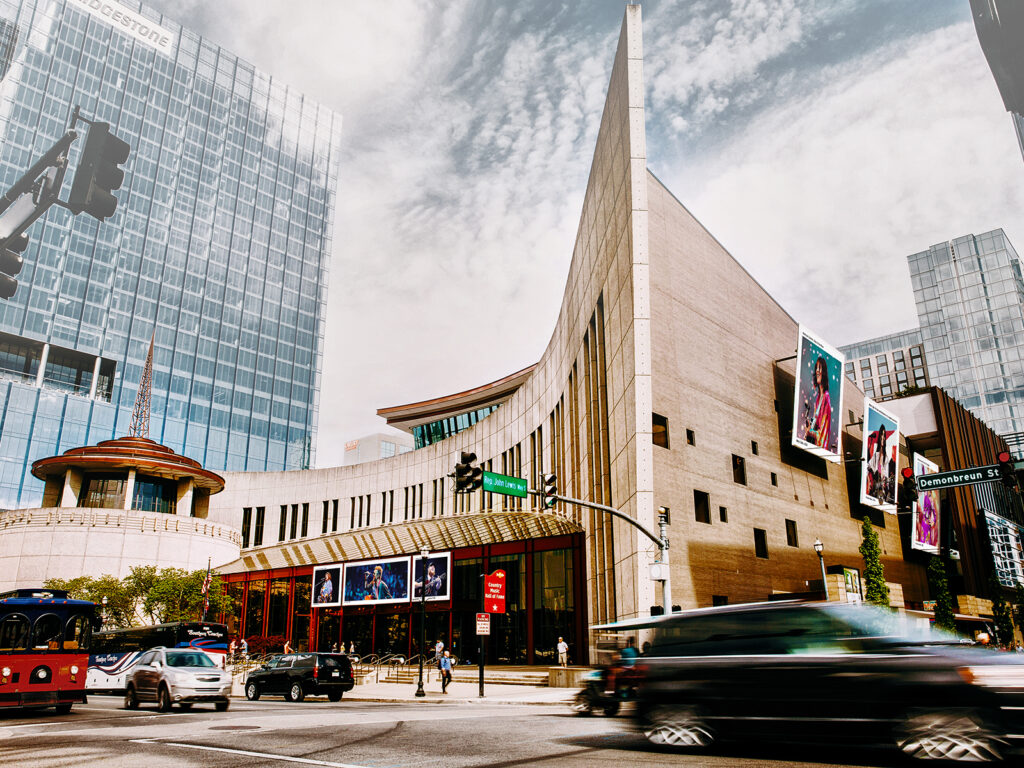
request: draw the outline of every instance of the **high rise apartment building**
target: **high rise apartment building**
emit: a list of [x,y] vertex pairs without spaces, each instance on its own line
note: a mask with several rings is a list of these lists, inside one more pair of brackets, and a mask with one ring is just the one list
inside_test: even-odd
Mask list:
[[[0,0],[0,61],[7,67],[0,85],[0,184],[5,190],[66,130],[75,105],[90,119],[104,121],[132,147],[116,214],[102,223],[55,207],[28,231],[30,241],[15,297],[0,303],[0,506],[29,506],[41,500],[42,484],[27,471],[33,460],[126,433],[151,336],[155,341],[150,437],[216,471],[293,469],[311,465],[317,414],[341,117],[148,7],[111,0]],[[71,149],[72,173],[83,141]]]
[[[1024,431],[1024,286],[1020,259],[1002,229],[997,229],[977,235],[965,235],[907,257],[921,328],[842,347],[848,361],[846,375],[859,383],[868,395],[882,400],[890,393],[879,388],[877,371],[873,392],[867,386],[868,361],[878,366],[886,355],[894,357],[901,350],[915,375],[907,380],[919,386],[929,383],[941,387],[997,433],[1007,436]],[[927,378],[922,384],[916,375],[922,346]]]
[[873,339],[841,348],[846,358],[845,376],[858,384],[868,397],[880,401],[891,399],[910,387],[924,388],[929,385],[920,329],[906,331]]

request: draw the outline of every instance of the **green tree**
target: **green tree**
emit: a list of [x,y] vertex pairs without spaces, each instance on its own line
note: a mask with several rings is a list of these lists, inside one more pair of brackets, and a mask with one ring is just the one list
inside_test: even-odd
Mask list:
[[948,573],[945,559],[940,556],[933,556],[930,561],[928,567],[928,580],[931,594],[936,604],[934,613],[935,619],[935,625],[944,630],[955,631],[955,621],[952,596],[949,587]]
[[[205,569],[190,572],[175,568],[165,568],[156,573],[151,585],[143,600],[143,612],[157,623],[198,620],[202,617],[204,597],[202,593],[202,586],[206,573]],[[208,618],[212,618],[222,611],[230,609],[230,599],[225,590],[219,576],[213,575],[210,588]]]
[[1005,598],[1002,586],[994,573],[990,576],[989,589],[993,606],[993,614],[998,644],[1002,646],[1009,646],[1014,644],[1014,629],[1011,609]]
[[869,517],[865,516],[862,527],[863,540],[859,550],[864,559],[865,599],[872,604],[889,607],[889,590],[884,578],[884,569],[881,559],[881,552],[878,535],[871,523]]
[[44,586],[49,589],[62,589],[67,591],[70,597],[90,601],[102,605],[104,597],[108,601],[102,612],[105,628],[123,628],[137,625],[136,612],[139,596],[131,586],[115,576],[104,575],[99,577],[82,576],[71,579],[49,579],[44,582]]

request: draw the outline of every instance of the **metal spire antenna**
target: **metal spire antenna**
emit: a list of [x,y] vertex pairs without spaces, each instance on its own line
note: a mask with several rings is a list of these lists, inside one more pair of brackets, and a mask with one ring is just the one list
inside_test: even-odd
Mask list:
[[133,409],[132,418],[128,433],[130,437],[139,437],[148,438],[149,434],[151,399],[152,371],[155,333],[154,329],[142,375]]

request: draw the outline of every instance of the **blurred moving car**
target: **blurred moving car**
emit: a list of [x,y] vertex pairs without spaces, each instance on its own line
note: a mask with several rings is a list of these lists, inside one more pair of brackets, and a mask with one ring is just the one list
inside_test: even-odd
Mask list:
[[1000,760],[1015,735],[1024,734],[1024,660],[1017,655],[966,645],[956,636],[931,628],[926,620],[867,605],[781,602],[700,609],[670,616],[658,623],[649,653],[637,660],[635,724],[653,744],[704,747],[720,739],[745,738],[846,741],[868,738],[893,744],[914,758],[975,761]]
[[288,701],[300,702],[308,695],[312,696],[323,695],[336,702],[342,698],[344,692],[351,690],[354,686],[351,662],[346,654],[308,652],[273,656],[262,666],[250,672],[246,679],[245,690],[247,699],[254,701],[267,694],[284,696]]
[[136,710],[141,702],[156,702],[159,712],[168,712],[175,703],[182,709],[188,710],[195,702],[213,702],[217,711],[225,711],[229,708],[232,679],[230,674],[218,668],[208,655],[201,650],[187,649],[171,649],[160,647],[144,652],[130,673],[126,676],[124,708]]

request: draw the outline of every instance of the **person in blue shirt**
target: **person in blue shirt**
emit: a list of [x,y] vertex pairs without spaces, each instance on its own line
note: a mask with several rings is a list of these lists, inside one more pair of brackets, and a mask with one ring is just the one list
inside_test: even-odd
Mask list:
[[442,693],[447,694],[446,688],[452,679],[452,660],[449,651],[445,649],[439,663],[440,664],[442,687]]

